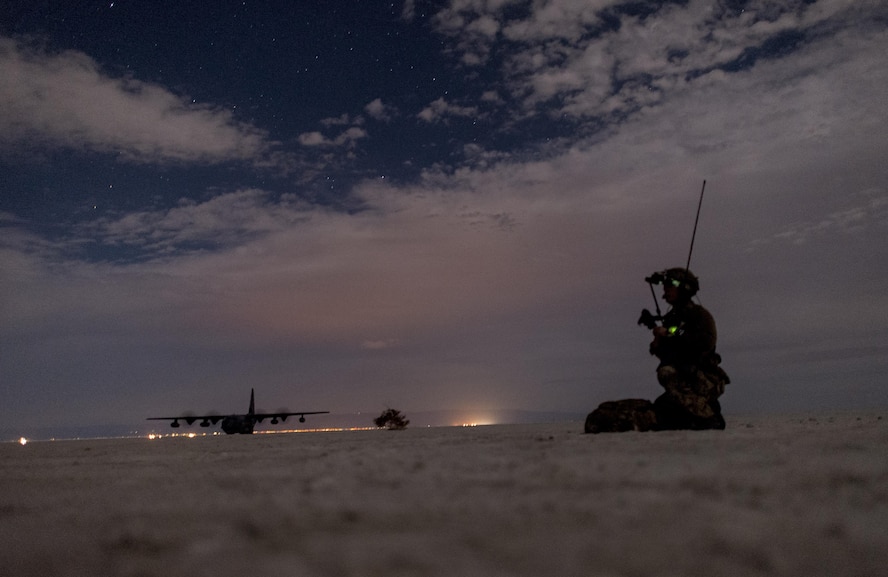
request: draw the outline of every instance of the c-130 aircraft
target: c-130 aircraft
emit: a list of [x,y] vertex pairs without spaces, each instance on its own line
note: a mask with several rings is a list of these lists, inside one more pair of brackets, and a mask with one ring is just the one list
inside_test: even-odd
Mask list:
[[287,417],[299,415],[299,423],[305,423],[305,415],[328,414],[330,411],[309,411],[262,413],[255,413],[254,390],[251,388],[251,393],[249,409],[246,414],[218,415],[205,415],[201,416],[189,415],[174,417],[151,417],[146,420],[172,420],[170,427],[175,428],[181,427],[180,420],[185,421],[188,426],[199,420],[201,427],[208,427],[221,421],[221,428],[227,434],[252,434],[256,424],[261,422],[266,418],[270,419],[270,424],[274,425],[286,421]]

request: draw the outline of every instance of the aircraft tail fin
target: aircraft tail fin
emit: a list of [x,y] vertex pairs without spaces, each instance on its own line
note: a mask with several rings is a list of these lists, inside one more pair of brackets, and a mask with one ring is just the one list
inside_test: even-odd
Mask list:
[[251,389],[251,395],[249,409],[248,414],[252,416],[255,412],[254,393],[254,389]]

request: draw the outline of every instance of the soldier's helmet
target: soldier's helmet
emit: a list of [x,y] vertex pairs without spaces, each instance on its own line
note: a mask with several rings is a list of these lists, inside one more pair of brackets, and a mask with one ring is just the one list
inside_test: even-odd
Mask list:
[[698,278],[688,269],[682,268],[670,268],[661,273],[664,278],[664,283],[670,283],[674,286],[678,287],[690,297],[694,296],[698,292],[700,287]]

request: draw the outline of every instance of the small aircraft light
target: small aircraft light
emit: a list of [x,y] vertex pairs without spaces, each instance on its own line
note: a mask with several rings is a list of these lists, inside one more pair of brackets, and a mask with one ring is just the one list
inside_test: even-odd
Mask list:
[[19,443],[23,446],[27,444],[28,442],[28,441],[25,437],[21,437],[19,440]]

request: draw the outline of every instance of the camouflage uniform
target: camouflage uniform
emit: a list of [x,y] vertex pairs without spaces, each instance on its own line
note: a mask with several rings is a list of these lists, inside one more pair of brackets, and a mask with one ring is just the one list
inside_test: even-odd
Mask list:
[[641,431],[648,431],[657,429],[657,414],[654,404],[647,400],[641,399],[625,399],[621,400],[604,402],[587,416],[584,429],[586,433]]
[[658,381],[665,391],[654,403],[658,418],[657,429],[693,428],[724,428],[724,421],[721,415],[718,399],[724,392],[726,384],[730,382],[729,377],[719,365],[722,358],[715,351],[717,335],[714,319],[706,309],[692,302],[688,302],[671,310],[664,316],[663,325],[668,331],[667,336],[655,337],[649,351],[660,359],[657,374]]
[[706,309],[690,300],[700,287],[697,278],[685,269],[668,269],[645,280],[654,284],[667,283],[680,292],[673,292],[673,308],[662,318],[662,328],[658,327],[649,351],[661,360],[657,370],[658,381],[666,391],[653,402],[640,399],[627,399],[603,403],[586,418],[585,429],[587,433],[681,429],[725,429],[725,424],[718,399],[731,379],[719,366],[721,359],[716,350],[717,332],[713,317]]

